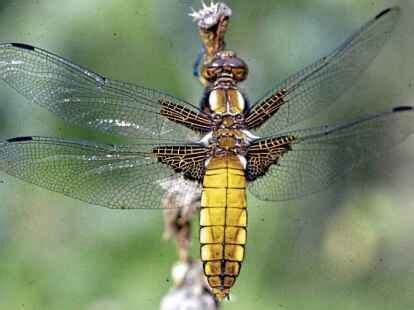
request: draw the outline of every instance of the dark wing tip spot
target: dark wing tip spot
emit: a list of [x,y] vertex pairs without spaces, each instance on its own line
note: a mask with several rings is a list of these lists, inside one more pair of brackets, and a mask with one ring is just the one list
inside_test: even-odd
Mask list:
[[393,110],[393,112],[395,112],[410,111],[414,109],[414,107],[412,106],[398,106],[400,107],[395,107]]
[[11,45],[15,47],[24,49],[32,51],[35,49],[33,46],[27,44],[21,43],[11,43]]
[[389,12],[394,11],[398,11],[399,9],[399,7],[390,7],[392,8],[388,8],[379,13],[375,18],[375,19],[379,19],[385,15],[387,15]]
[[14,143],[12,142],[17,142],[32,141],[33,139],[32,137],[28,136],[24,137],[19,137],[8,139],[7,142]]

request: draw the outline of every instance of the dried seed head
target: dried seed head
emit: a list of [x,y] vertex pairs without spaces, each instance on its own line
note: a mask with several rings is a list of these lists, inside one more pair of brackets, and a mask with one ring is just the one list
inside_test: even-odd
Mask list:
[[192,13],[189,14],[197,24],[199,28],[207,29],[212,27],[219,23],[220,19],[224,17],[224,18],[228,18],[232,15],[232,11],[226,4],[219,2],[215,3],[211,0],[210,5],[206,5],[203,0],[202,2],[203,8],[198,11],[192,9]]

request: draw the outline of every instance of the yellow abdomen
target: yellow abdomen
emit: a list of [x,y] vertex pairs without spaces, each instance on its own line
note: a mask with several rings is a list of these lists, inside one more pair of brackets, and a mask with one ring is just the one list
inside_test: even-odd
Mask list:
[[207,166],[205,175],[203,181],[203,189],[201,202],[200,223],[200,233],[201,257],[204,267],[204,272],[215,296],[220,299],[227,296],[239,273],[244,256],[246,240],[247,215],[246,204],[246,180],[244,170],[237,156],[225,156],[221,157],[215,157],[211,159]]

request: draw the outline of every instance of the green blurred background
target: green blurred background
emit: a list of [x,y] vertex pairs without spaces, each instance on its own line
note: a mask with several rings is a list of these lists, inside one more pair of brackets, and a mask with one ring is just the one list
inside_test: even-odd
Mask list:
[[[249,197],[249,236],[246,261],[233,293],[232,301],[223,303],[223,309],[313,309],[317,310],[334,309],[414,309],[414,204],[413,200],[414,138],[410,138],[380,165],[369,165],[320,194],[286,204],[266,204]],[[161,298],[171,288],[170,269],[176,258],[174,243],[162,241],[163,224],[162,211],[114,211],[87,205],[0,174],[0,309],[85,309],[89,310],[158,309]],[[187,14],[190,7],[199,8],[199,1],[126,0],[122,1],[99,0],[32,0],[0,0],[0,41],[23,42],[44,48],[107,76],[163,90],[193,102],[198,102],[202,87],[191,75],[191,66],[200,48],[196,28]],[[226,1],[235,11],[227,38],[228,46],[237,51],[249,64],[251,73],[245,88],[251,99],[257,98],[283,78],[330,51],[367,20],[386,7],[397,4],[403,7],[403,18],[392,39],[355,88],[342,98],[335,113],[323,118],[333,120],[394,105],[414,104],[414,72],[413,1],[317,0]],[[69,126],[41,108],[26,104],[25,99],[0,83],[0,139],[23,135],[39,135],[100,140],[99,134]],[[195,220],[193,250],[198,256],[197,225]]]

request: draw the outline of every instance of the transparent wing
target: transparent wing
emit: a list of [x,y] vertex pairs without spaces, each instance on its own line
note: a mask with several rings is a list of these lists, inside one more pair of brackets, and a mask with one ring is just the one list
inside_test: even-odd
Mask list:
[[181,107],[205,120],[205,116],[195,107],[188,103],[158,91],[141,87],[123,82],[111,80],[74,64],[48,52],[25,44],[14,43],[10,44],[0,44],[0,78],[32,102],[41,105],[68,122],[80,126],[120,135],[136,138],[162,138],[175,140],[176,137],[193,139],[195,135],[191,129],[171,121],[160,112],[164,105],[168,106],[168,113],[176,111],[183,113]]
[[[52,138],[36,137],[22,137],[8,140],[0,144],[0,170],[8,174],[39,186],[91,204],[112,208],[130,209],[141,208],[162,208],[161,202],[164,192],[181,177],[178,173],[159,162],[152,152],[153,145],[130,145],[118,146]],[[189,190],[199,191],[198,184],[187,181],[182,181],[187,184]]]
[[367,23],[328,56],[323,58],[287,79],[252,106],[251,114],[247,116],[246,121],[251,123],[251,128],[256,128],[255,134],[261,137],[269,136],[298,124],[299,122],[319,113],[324,110],[330,105],[334,104],[338,97],[351,87],[376,56],[391,34],[400,16],[400,10],[397,6],[384,11]]
[[406,137],[414,132],[414,107],[399,107],[385,112],[365,116],[350,122],[282,133],[276,137],[289,137],[294,141],[288,150],[278,157],[274,165],[270,166],[264,176],[258,178],[253,182],[249,183],[249,191],[262,200],[281,201],[301,197],[319,191],[345,174],[357,165],[365,161],[371,160],[385,151],[391,151],[393,146],[403,141]]

